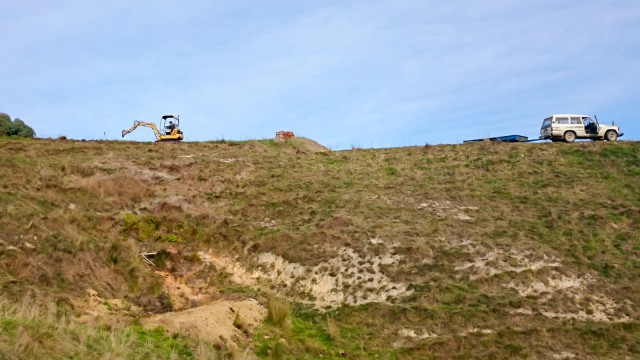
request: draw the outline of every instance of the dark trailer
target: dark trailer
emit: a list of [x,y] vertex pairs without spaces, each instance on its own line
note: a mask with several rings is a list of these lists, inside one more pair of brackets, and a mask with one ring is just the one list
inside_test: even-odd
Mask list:
[[526,142],[537,141],[540,139],[529,140],[528,137],[520,135],[508,135],[504,136],[495,137],[476,139],[468,140],[464,140],[463,143],[474,142],[479,142],[487,140],[489,141],[504,142]]

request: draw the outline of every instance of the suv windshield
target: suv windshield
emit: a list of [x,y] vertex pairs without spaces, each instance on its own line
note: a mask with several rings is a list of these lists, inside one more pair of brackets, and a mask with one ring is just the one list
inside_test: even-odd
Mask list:
[[552,119],[551,118],[548,118],[544,119],[541,129],[542,127],[543,129],[549,127],[551,124]]

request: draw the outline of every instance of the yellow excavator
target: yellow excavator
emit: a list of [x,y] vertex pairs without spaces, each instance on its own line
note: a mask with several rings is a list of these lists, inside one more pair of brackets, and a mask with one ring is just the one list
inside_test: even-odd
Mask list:
[[156,142],[178,142],[183,140],[184,136],[179,127],[180,119],[179,121],[179,116],[169,115],[163,115],[159,127],[164,132],[160,132],[154,123],[147,122],[135,121],[133,125],[130,129],[122,131],[122,137],[132,132],[140,126],[151,128],[156,136]]

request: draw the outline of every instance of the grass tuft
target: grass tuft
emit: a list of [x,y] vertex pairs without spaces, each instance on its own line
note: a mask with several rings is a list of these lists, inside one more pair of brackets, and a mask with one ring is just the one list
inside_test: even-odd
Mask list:
[[275,295],[269,295],[268,299],[267,308],[267,320],[272,324],[278,327],[285,329],[289,328],[291,324],[291,319],[292,311],[290,302],[286,299]]

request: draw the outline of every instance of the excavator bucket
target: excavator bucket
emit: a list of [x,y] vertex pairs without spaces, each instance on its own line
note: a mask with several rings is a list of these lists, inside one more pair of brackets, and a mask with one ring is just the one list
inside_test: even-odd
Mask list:
[[143,124],[142,122],[136,120],[134,123],[132,127],[127,130],[122,130],[122,137],[123,137],[128,134],[132,132],[139,126]]

